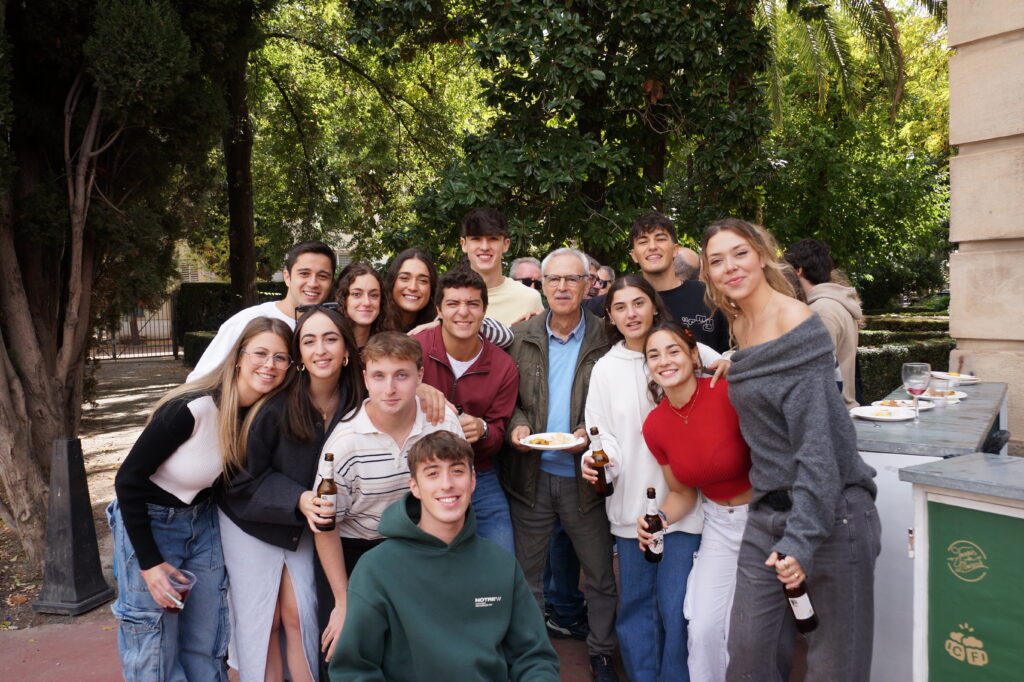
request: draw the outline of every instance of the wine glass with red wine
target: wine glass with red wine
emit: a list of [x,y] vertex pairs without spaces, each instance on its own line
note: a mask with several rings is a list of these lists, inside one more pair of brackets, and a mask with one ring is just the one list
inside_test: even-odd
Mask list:
[[929,385],[931,377],[931,369],[929,363],[904,363],[902,367],[902,380],[906,391],[912,396],[915,414],[913,422],[915,426],[919,426],[919,408],[918,401],[920,396],[925,393]]

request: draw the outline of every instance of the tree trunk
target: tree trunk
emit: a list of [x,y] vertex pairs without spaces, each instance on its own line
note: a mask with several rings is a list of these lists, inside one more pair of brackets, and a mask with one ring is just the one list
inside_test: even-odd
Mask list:
[[228,185],[229,213],[229,268],[232,291],[240,301],[242,308],[257,304],[256,283],[256,265],[251,162],[252,158],[253,132],[247,101],[248,51],[241,53],[227,78],[227,101],[229,110],[230,122],[223,136],[223,142]]
[[[33,438],[36,426],[58,423],[51,404],[44,398],[43,403],[33,402],[22,381],[24,375],[44,390],[50,388],[49,398],[52,402],[53,393],[38,347],[33,348],[35,335],[16,257],[11,197],[4,192],[0,209],[0,307],[5,313],[3,323],[0,327],[0,482],[6,495],[7,503],[0,502],[0,518],[16,532],[30,564],[41,569],[45,557],[47,484]],[[12,352],[18,363],[17,369],[12,359]]]
[[643,176],[649,191],[650,207],[659,211],[663,211],[663,193],[653,191],[656,186],[661,185],[664,181],[667,145],[666,140],[666,135],[657,132],[651,128],[649,124],[645,124],[643,132],[643,139],[645,158],[643,169]]

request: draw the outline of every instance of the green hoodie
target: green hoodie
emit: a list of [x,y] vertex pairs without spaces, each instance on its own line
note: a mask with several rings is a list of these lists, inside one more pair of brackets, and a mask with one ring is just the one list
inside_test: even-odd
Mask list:
[[559,680],[558,658],[550,644],[540,612],[515,559],[496,544],[477,536],[473,509],[468,509],[465,525],[450,545],[416,526],[421,513],[420,502],[409,492],[403,499],[389,506],[382,515],[379,530],[388,539],[361,558],[349,582],[346,620],[330,665],[331,682],[379,680],[395,681],[480,680]]

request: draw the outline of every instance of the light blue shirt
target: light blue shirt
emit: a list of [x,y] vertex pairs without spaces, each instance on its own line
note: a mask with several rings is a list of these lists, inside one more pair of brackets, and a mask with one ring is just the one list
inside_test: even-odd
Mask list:
[[[558,432],[571,433],[571,397],[576,365],[585,330],[585,316],[581,310],[581,320],[564,341],[551,330],[550,323],[551,312],[548,313],[546,324],[548,347],[548,402],[546,432]],[[541,470],[552,475],[571,477],[576,476],[574,460],[575,456],[564,451],[553,450],[541,452]]]

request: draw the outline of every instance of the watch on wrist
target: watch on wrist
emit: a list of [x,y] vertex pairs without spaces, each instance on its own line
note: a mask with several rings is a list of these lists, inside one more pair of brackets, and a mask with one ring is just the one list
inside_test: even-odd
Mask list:
[[489,425],[486,421],[481,418],[480,420],[484,426],[482,427],[483,431],[480,440],[483,440],[487,438],[489,431]]

